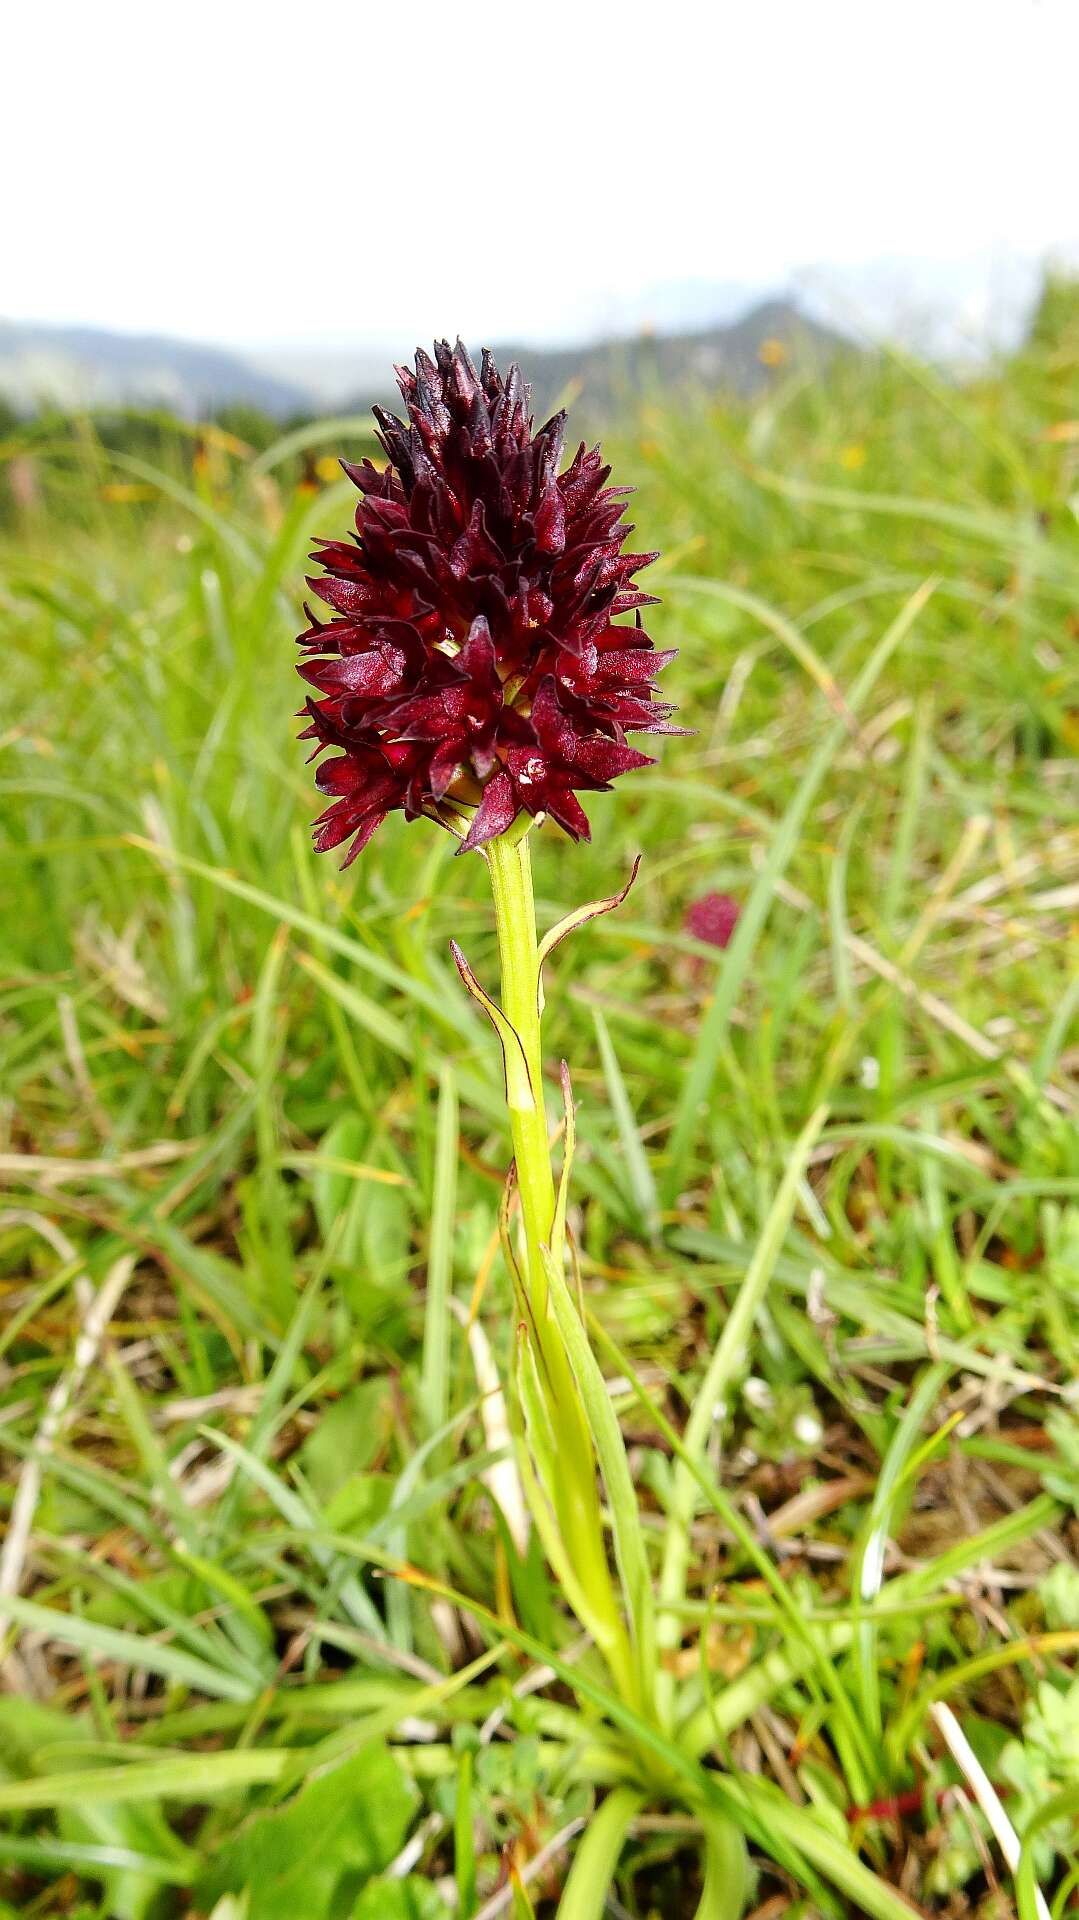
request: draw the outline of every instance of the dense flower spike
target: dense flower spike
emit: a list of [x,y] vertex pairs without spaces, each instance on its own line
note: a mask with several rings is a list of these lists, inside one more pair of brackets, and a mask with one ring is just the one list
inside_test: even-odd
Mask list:
[[[590,837],[578,794],[606,789],[617,775],[652,762],[626,743],[627,732],[671,732],[670,707],[655,699],[654,675],[674,657],[652,647],[639,610],[656,602],[631,582],[655,554],[625,554],[624,489],[609,488],[600,450],[581,447],[562,473],[563,413],[533,432],[529,390],[515,364],[504,380],[486,351],[478,373],[464,347],[443,343],[396,373],[409,420],[375,409],[387,466],[343,464],[362,494],[353,542],[323,540],[313,557],[325,572],[309,583],[335,617],[322,622],[309,612],[299,671],[319,697],[308,697],[304,737],[340,751],[318,768],[317,785],[334,800],[315,825],[319,851],[351,841],[346,866],[393,808],[467,827],[461,850],[476,847],[506,830],[521,813],[554,818],[573,839]],[[634,625],[615,625],[618,616],[632,613]]]

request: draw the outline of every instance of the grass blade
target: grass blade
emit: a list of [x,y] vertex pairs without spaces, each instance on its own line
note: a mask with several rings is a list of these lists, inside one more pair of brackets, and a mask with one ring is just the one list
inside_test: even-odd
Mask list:
[[[686,1431],[684,1445],[688,1459],[698,1465],[703,1459],[716,1407],[745,1366],[753,1326],[789,1226],[808,1157],[826,1119],[826,1109],[820,1108],[811,1116],[790,1153],[788,1165],[764,1223],[755,1251],[697,1394]],[[676,1645],[680,1630],[676,1613],[669,1610],[684,1598],[689,1556],[689,1531],[695,1496],[695,1480],[685,1461],[680,1459],[674,1472],[659,1592],[658,1644],[664,1649]],[[669,1675],[661,1677],[661,1696],[670,1708],[673,1691]]]
[[454,1223],[456,1199],[458,1151],[458,1108],[456,1079],[452,1068],[447,1062],[440,1075],[434,1178],[428,1253],[427,1283],[420,1385],[420,1400],[430,1432],[445,1426],[449,1407],[449,1299],[452,1286]]
[[629,1828],[646,1802],[641,1794],[627,1787],[614,1789],[592,1816],[577,1847],[570,1872],[559,1903],[557,1920],[601,1920],[606,1910],[607,1898]]
[[250,1701],[257,1691],[257,1685],[170,1644],[109,1627],[14,1596],[0,1596],[0,1618],[6,1618],[57,1643],[73,1647],[101,1660],[116,1661],[134,1670],[147,1670],[221,1700]]
[[611,1107],[614,1114],[625,1158],[629,1184],[640,1222],[651,1240],[658,1235],[658,1196],[650,1165],[641,1140],[635,1117],[603,1014],[598,1008],[593,1008],[593,1018]]
[[[748,970],[774,898],[776,886],[790,860],[811,807],[839,749],[848,736],[848,723],[844,718],[833,723],[815,753],[774,836],[769,852],[720,964],[715,992],[703,1021],[678,1103],[662,1191],[664,1204],[671,1207],[684,1186],[691,1156],[725,1039],[730,1015]],[[910,598],[877,645],[853,687],[848,704],[851,713],[857,715],[875,685],[890,657],[909,631],[932,594],[934,582],[926,582]]]

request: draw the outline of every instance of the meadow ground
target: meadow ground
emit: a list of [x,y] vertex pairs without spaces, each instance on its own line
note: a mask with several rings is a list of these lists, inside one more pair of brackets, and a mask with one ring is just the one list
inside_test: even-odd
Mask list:
[[[297,485],[294,448],[253,455],[224,437],[110,454],[87,422],[13,436],[0,556],[4,648],[0,852],[0,1436],[7,1462],[0,1738],[0,1912],[148,1917],[211,1912],[280,1920],[510,1911],[506,1848],[544,1912],[591,1806],[604,1715],[512,1649],[469,1610],[385,1574],[404,1557],[464,1596],[513,1610],[556,1655],[587,1660],[535,1557],[508,1592],[506,1544],[492,1518],[471,1312],[504,1373],[512,1325],[496,1222],[507,1152],[496,1053],[448,958],[453,935],[488,983],[496,966],[483,868],[429,828],[392,819],[347,876],[308,851],[312,790],[295,737],[297,592],[311,535],[345,526],[348,484]],[[656,565],[656,642],[682,649],[665,682],[694,733],[593,805],[590,847],[539,834],[536,884],[544,923],[643,870],[626,905],[561,946],[549,971],[546,1059],[570,1059],[580,1111],[572,1212],[588,1308],[680,1431],[803,1127],[827,1108],[707,1457],[751,1532],[751,1553],[701,1499],[681,1646],[666,1656],[704,1720],[706,1755],[757,1773],[927,1910],[1008,1910],[1016,1890],[945,1746],[936,1703],[949,1705],[1019,1828],[1059,1796],[1028,1852],[1059,1912],[1079,1885],[1073,1821],[1079,1782],[1079,1408],[1079,526],[1079,333],[1065,315],[1004,372],[962,390],[886,358],[811,381],[783,367],[754,408],[649,406],[607,445]],[[691,1915],[700,1891],[683,1821],[652,1814],[631,1826],[611,1913]],[[658,1557],[672,1448],[596,1333]],[[687,909],[713,891],[738,903],[736,937],[721,951],[687,932]],[[760,1849],[754,1905],[778,1915],[803,1893]],[[427,1286],[457,1306],[424,1341]],[[357,435],[322,430],[318,461]]]

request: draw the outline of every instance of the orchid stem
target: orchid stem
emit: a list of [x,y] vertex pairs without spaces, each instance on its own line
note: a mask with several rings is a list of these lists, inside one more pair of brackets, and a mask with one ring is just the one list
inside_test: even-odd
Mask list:
[[533,1099],[530,1108],[509,1106],[509,1114],[528,1253],[528,1284],[531,1305],[538,1324],[547,1318],[547,1282],[539,1248],[550,1241],[555,1202],[542,1074],[538,947],[528,834],[516,838],[511,834],[489,842],[486,850],[493,894],[502,980],[502,1009],[521,1042]]
[[[547,1511],[536,1519],[542,1533],[552,1542],[551,1520],[580,1595],[582,1623],[592,1633],[624,1698],[635,1703],[639,1692],[629,1640],[610,1571],[596,1477],[596,1454],[580,1394],[550,1303],[543,1253],[551,1248],[555,1214],[555,1191],[543,1087],[539,963],[528,834],[510,831],[485,846],[493,894],[502,981],[502,1011],[519,1040],[527,1071],[528,1087],[509,1091],[509,1115],[526,1249],[525,1271],[521,1277],[527,1311],[523,1335],[534,1340],[536,1365],[528,1403],[533,1410],[529,1428],[535,1474],[535,1497],[546,1502]],[[544,1403],[542,1410],[536,1404],[537,1387]]]

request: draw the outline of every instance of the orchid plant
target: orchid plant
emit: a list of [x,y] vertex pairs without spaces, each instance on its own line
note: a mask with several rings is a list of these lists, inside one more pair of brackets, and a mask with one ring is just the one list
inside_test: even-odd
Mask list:
[[[502,1213],[503,1242],[516,1305],[512,1422],[517,1467],[537,1534],[563,1594],[605,1665],[598,1681],[567,1667],[565,1678],[606,1711],[611,1738],[594,1773],[608,1794],[580,1844],[561,1904],[567,1920],[600,1913],[625,1832],[649,1801],[690,1812],[705,1842],[701,1919],[738,1920],[748,1887],[745,1833],[798,1867],[797,1848],[779,1846],[757,1784],[700,1766],[714,1739],[707,1706],[691,1710],[672,1684],[679,1593],[684,1593],[689,1516],[699,1492],[683,1461],[656,1603],[638,1502],[618,1425],[575,1292],[566,1200],[575,1138],[569,1069],[560,1070],[564,1115],[560,1177],[553,1170],[541,1037],[543,964],[566,932],[620,903],[628,889],[582,907],[538,939],[530,863],[530,834],[547,819],[575,842],[590,835],[581,798],[652,762],[626,736],[677,732],[655,680],[675,654],[656,649],[641,620],[654,599],[634,582],[654,555],[626,552],[625,489],[612,487],[599,450],[581,446],[563,469],[564,414],[534,429],[528,388],[515,365],[504,379],[486,352],[478,371],[463,346],[443,343],[396,372],[408,419],[375,410],[386,464],[344,465],[359,491],[354,539],[320,542],[312,587],[333,617],[308,616],[299,671],[311,690],[302,713],[319,762],[316,784],[329,803],[314,827],[318,850],[345,847],[348,866],[392,810],[433,821],[486,861],[502,972],[500,1003],[484,991],[456,942],[451,950],[464,984],[489,1016],[501,1044],[513,1156]],[[846,1890],[856,1884],[871,1911],[889,1914],[898,1904],[858,1862],[846,1852]],[[840,1873],[806,1830],[803,1856],[842,1882]],[[529,1644],[502,1616],[507,1637]]]
[[538,943],[529,851],[529,832],[548,817],[575,841],[590,835],[578,794],[607,789],[613,777],[652,762],[626,742],[627,731],[671,732],[670,708],[655,697],[655,676],[674,654],[657,652],[641,623],[641,608],[656,601],[632,583],[654,554],[626,554],[625,489],[610,488],[600,452],[581,447],[563,473],[564,412],[533,432],[529,390],[515,365],[504,379],[486,352],[478,372],[463,345],[440,344],[397,373],[409,419],[375,410],[387,464],[345,465],[361,494],[354,542],[324,541],[316,556],[324,572],[309,583],[336,616],[325,623],[310,615],[300,672],[319,697],[307,698],[305,736],[339,752],[319,765],[316,784],[333,799],[314,830],[320,851],[348,843],[348,866],[392,809],[433,819],[486,860],[492,889],[502,976],[502,1006],[486,995],[456,943],[452,954],[466,986],[490,1016],[501,1044],[523,1238],[520,1261],[504,1235],[520,1322],[516,1389],[529,1434],[525,1473],[533,1514],[550,1560],[625,1696],[641,1706],[651,1693],[652,1647],[631,1648],[610,1578],[589,1428],[551,1296],[563,1286],[572,1101],[564,1067],[567,1151],[557,1195],[552,1168],[541,1053],[542,964],[568,928],[616,901],[585,908]]

